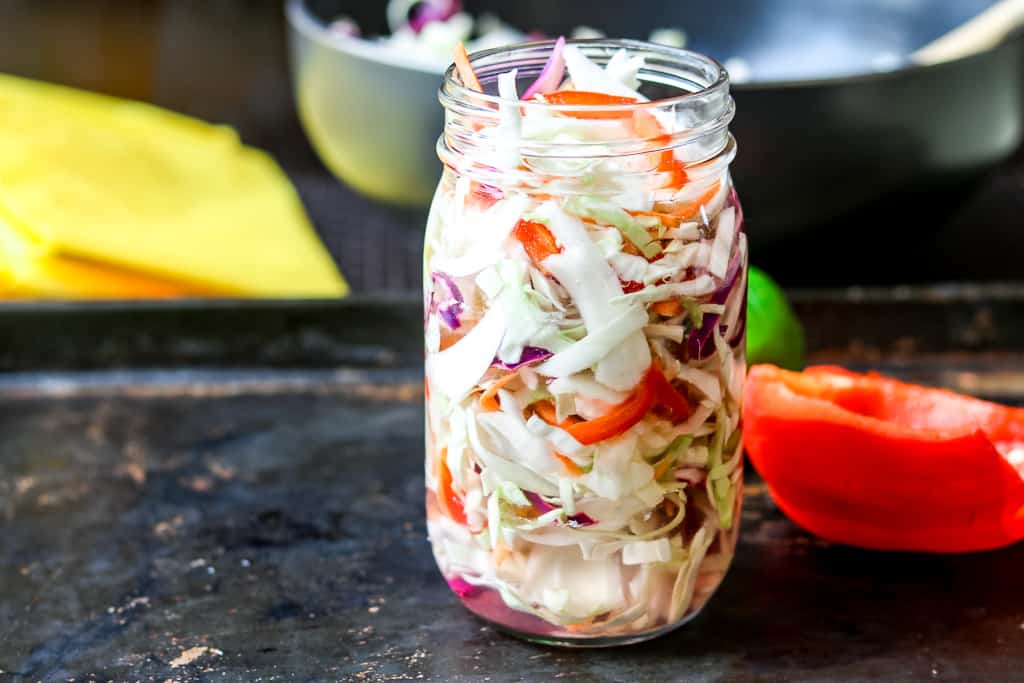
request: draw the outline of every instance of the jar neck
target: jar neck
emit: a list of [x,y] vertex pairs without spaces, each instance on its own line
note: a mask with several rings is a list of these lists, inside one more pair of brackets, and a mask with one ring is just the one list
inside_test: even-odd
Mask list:
[[493,184],[523,183],[529,185],[580,175],[589,165],[614,163],[621,174],[641,176],[657,172],[657,159],[668,152],[693,174],[720,175],[734,154],[734,144],[727,128],[735,113],[726,71],[719,63],[698,53],[631,40],[568,41],[600,69],[636,69],[637,100],[608,105],[567,105],[500,97],[499,78],[506,79],[504,94],[509,95],[509,83],[514,82],[516,92],[522,92],[541,73],[555,43],[548,41],[474,53],[471,61],[485,92],[481,93],[464,87],[450,68],[438,95],[446,113],[444,132],[438,143],[438,154],[444,164],[453,170]]

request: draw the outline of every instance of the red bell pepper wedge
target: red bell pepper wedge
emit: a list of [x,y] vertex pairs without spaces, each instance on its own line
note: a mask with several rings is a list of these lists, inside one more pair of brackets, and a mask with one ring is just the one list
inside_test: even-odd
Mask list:
[[657,366],[652,365],[630,397],[610,410],[607,414],[592,420],[561,426],[580,443],[589,445],[615,437],[623,433],[639,422],[656,405],[662,405],[668,409],[674,420],[683,421],[691,414],[691,407],[687,399],[670,384]]
[[766,365],[752,367],[746,384],[743,409],[744,439],[749,457],[766,482],[778,506],[798,525],[826,540],[874,549],[937,552],[966,552],[997,548],[1024,538],[1024,478],[1005,456],[1013,448],[1024,447],[1024,409],[1010,408],[945,391],[908,384],[874,374],[860,375],[833,367],[816,367],[799,374]]
[[543,260],[561,251],[554,236],[543,223],[520,219],[513,230],[513,235],[523,246],[531,260],[539,266]]
[[[563,90],[545,94],[543,97],[548,104],[556,106],[595,106],[593,107],[636,104],[638,100],[634,98],[611,95],[603,93],[574,90]],[[597,110],[564,110],[560,113],[570,117],[584,119],[611,119],[630,118],[634,115],[630,110],[612,111],[596,109]]]

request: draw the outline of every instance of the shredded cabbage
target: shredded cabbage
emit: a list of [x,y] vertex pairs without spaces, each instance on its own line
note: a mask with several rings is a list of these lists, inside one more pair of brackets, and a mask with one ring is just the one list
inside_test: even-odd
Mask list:
[[567,211],[582,218],[590,218],[615,227],[649,260],[662,252],[661,244],[647,233],[648,229],[658,226],[660,222],[657,218],[646,216],[635,218],[623,209],[603,200],[582,196],[569,198],[564,205]]
[[710,273],[720,279],[724,279],[728,268],[736,228],[735,215],[735,210],[731,207],[722,211],[719,215],[715,238],[712,246],[711,257],[708,268]]
[[662,538],[657,540],[647,541],[639,541],[627,543],[623,546],[622,555],[623,564],[630,565],[638,565],[669,561],[672,556],[671,547],[667,538]]
[[[498,279],[497,293],[490,295],[495,298],[500,297],[500,304],[506,315],[506,330],[497,354],[498,359],[504,363],[513,365],[518,363],[526,346],[542,346],[536,341],[549,339],[549,335],[557,330],[550,318],[528,293],[532,289],[527,281],[528,271],[526,264],[518,260],[503,259],[487,272],[495,274],[485,279],[487,287],[493,292],[495,285],[491,279]],[[482,284],[481,290],[487,291]]]
[[453,401],[460,401],[480,380],[489,368],[506,332],[507,322],[504,310],[500,305],[493,305],[486,314],[468,334],[456,343],[444,350],[428,356],[427,371],[431,386],[442,392]]
[[589,334],[572,348],[545,362],[548,371],[539,370],[554,377],[562,377],[592,367],[598,380],[614,389],[628,390],[639,382],[650,363],[650,354],[641,329],[647,318],[645,310],[637,305],[616,303],[614,299],[621,298],[622,289],[618,279],[591,239],[582,223],[565,212],[553,202],[547,202],[538,208],[537,215],[544,220],[555,237],[563,246],[562,252],[546,258],[543,264],[567,290],[579,309]]
[[707,295],[715,290],[715,282],[709,275],[701,275],[691,280],[682,282],[649,287],[633,293],[620,296],[614,301],[633,303],[647,303],[685,297],[698,297]]
[[640,83],[637,77],[639,72],[643,68],[645,61],[643,55],[636,55],[630,56],[626,50],[620,48],[612,57],[605,66],[605,72],[612,79],[635,91],[639,88]]
[[599,383],[589,373],[581,373],[558,378],[550,382],[549,389],[553,394],[559,395],[564,394],[581,396],[588,399],[596,399],[612,405],[620,404],[628,398],[628,393],[613,390]]
[[532,433],[546,440],[560,453],[567,455],[577,455],[585,451],[586,447],[581,444],[568,433],[562,429],[548,424],[535,415],[530,417],[526,424],[527,429]]
[[[647,322],[647,315],[642,308],[627,308],[616,318],[612,320],[604,327],[591,332],[585,337],[565,350],[557,353],[538,367],[538,371],[551,377],[562,378],[594,367],[602,360],[622,349],[625,342],[639,333]],[[635,385],[640,379],[631,380],[631,378],[624,381],[603,382],[616,389],[628,389]],[[636,375],[642,374],[643,368]]]
[[570,78],[576,89],[592,92],[598,92],[616,96],[632,98],[642,102],[647,100],[636,90],[627,86],[589,59],[574,45],[568,44],[563,52]]
[[503,101],[500,106],[500,123],[497,129],[496,152],[495,159],[500,162],[501,167],[511,169],[518,167],[521,161],[520,142],[522,135],[522,120],[521,109],[518,104],[513,103],[519,100],[517,89],[517,70],[513,70],[502,74],[498,78],[498,91]]
[[492,469],[497,477],[515,483],[520,489],[533,491],[546,495],[557,495],[557,487],[552,484],[548,478],[539,475],[530,469],[498,455],[490,448],[484,445],[476,419],[471,418],[467,422],[467,432],[475,454],[483,468]]

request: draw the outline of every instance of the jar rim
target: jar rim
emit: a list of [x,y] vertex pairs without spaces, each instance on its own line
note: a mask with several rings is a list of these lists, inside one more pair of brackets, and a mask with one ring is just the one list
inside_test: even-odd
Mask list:
[[[472,89],[464,85],[456,77],[456,68],[453,63],[446,69],[439,94],[442,104],[447,106],[447,100],[464,102],[468,100],[487,106],[495,106],[515,104],[522,108],[553,109],[563,112],[628,112],[665,107],[703,97],[728,89],[730,82],[728,72],[722,64],[710,56],[695,51],[633,39],[602,39],[567,39],[565,44],[593,48],[637,50],[673,58],[680,64],[704,67],[714,73],[714,79],[695,90],[687,91],[665,98],[618,104],[560,104],[556,105],[534,100],[514,100]],[[504,54],[511,58],[516,54],[544,48],[554,48],[555,40],[550,39],[502,46],[474,52],[469,55],[470,64]]]

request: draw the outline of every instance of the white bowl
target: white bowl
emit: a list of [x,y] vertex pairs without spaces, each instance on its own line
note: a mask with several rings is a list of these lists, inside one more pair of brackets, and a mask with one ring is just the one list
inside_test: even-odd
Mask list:
[[411,206],[426,206],[430,201],[442,168],[434,150],[443,126],[443,112],[436,95],[443,76],[433,68],[397,61],[388,51],[365,41],[333,34],[308,9],[306,0],[288,0],[286,7],[288,21],[293,87],[302,124],[321,160],[339,178],[366,195],[379,200]]

